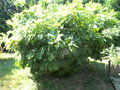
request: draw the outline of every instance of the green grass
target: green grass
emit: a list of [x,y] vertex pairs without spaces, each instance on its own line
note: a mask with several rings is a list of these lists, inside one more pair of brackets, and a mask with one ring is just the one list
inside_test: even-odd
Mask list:
[[33,81],[31,77],[32,77],[31,73],[29,68],[21,69],[23,68],[17,67],[15,65],[14,54],[11,54],[4,53],[0,54],[0,90],[96,90],[97,87],[97,90],[113,90],[113,88],[110,83],[106,74],[106,70],[105,65],[104,63],[91,61],[91,63],[86,67],[81,70],[81,71],[74,74],[68,75],[62,77],[58,77],[53,75],[51,76],[52,75],[42,77],[37,83]]
[[0,54],[0,90],[36,90],[36,85],[32,79],[30,78],[31,76],[29,68],[27,68],[23,69],[15,66],[14,54],[11,54],[4,53]]

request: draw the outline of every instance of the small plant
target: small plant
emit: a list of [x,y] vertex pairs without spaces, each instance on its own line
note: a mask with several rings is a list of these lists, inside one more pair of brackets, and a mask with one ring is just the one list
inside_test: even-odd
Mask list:
[[116,65],[120,64],[120,48],[118,47],[114,47],[113,43],[111,46],[111,47],[108,48],[103,51],[104,56],[105,54],[104,59],[110,60],[112,63],[112,64],[116,66]]

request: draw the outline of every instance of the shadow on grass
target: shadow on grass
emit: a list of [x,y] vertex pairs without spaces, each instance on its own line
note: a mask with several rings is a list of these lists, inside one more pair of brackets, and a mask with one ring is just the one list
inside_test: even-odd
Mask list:
[[38,83],[38,90],[97,90],[95,89],[100,90],[114,90],[114,89],[111,84],[108,77],[107,76],[107,68],[105,64],[96,62],[90,62],[90,64],[83,68],[78,72],[77,72],[74,74],[69,75],[61,77],[51,76],[45,76],[40,79]]
[[12,69],[17,68],[15,65],[15,60],[12,58],[6,58],[4,59],[0,58],[0,78],[4,77],[6,75],[11,73]]

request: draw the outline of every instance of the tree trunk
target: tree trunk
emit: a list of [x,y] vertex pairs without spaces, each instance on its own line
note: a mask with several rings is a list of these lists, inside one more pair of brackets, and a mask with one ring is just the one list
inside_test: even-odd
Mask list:
[[63,0],[65,1],[62,3],[66,4],[67,0]]

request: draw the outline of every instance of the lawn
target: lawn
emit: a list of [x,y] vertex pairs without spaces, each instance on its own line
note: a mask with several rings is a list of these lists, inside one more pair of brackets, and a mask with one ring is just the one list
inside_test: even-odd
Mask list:
[[16,68],[15,63],[14,54],[2,53],[4,54],[0,54],[0,90],[36,90],[36,88],[35,84],[31,78],[30,78],[31,76],[29,68],[21,69],[23,68],[17,67]]
[[49,76],[45,76],[40,79],[36,84],[32,78],[32,74],[31,76],[29,68],[22,69],[22,68],[15,66],[15,63],[14,54],[5,53],[1,53],[0,56],[0,90],[97,90],[114,90],[108,78],[106,73],[107,69],[104,67],[106,66],[105,64],[100,62],[96,62],[92,61],[89,65],[80,71],[74,74],[68,75],[61,77],[53,76],[55,75]]

